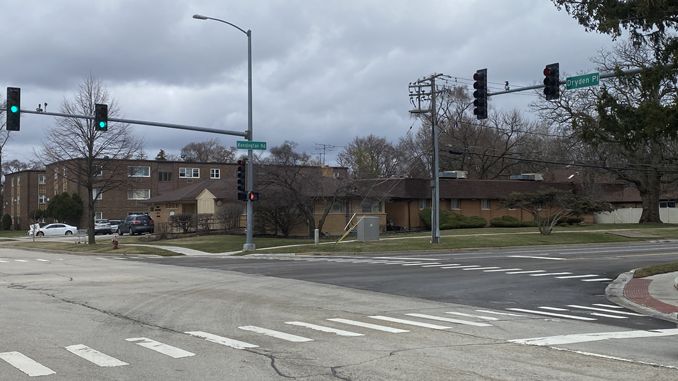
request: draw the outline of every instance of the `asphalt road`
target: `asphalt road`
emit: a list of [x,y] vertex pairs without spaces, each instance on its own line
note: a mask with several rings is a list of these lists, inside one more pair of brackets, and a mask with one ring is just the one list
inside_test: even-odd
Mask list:
[[638,244],[480,250],[439,253],[431,252],[415,254],[379,254],[344,257],[302,256],[217,257],[185,257],[170,261],[163,259],[143,259],[156,263],[216,269],[307,281],[436,301],[460,304],[482,308],[511,309],[538,311],[545,317],[547,313],[590,318],[599,324],[638,329],[675,328],[675,324],[643,316],[636,316],[629,311],[625,314],[609,313],[616,309],[599,305],[611,305],[605,296],[605,287],[620,274],[629,270],[654,264],[678,261],[678,244],[670,241]]

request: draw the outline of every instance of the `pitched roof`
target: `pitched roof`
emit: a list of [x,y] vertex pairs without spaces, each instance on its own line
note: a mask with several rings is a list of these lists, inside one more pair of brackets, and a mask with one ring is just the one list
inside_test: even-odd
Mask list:
[[228,179],[210,180],[203,180],[167,193],[145,200],[144,203],[182,202],[195,202],[197,197],[207,188],[218,199],[237,199],[236,178],[226,178]]

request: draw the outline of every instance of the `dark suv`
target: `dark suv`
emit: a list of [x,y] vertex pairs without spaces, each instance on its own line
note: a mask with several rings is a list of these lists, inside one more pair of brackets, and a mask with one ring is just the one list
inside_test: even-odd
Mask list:
[[150,216],[146,215],[129,215],[118,225],[117,232],[119,235],[123,235],[124,233],[128,233],[131,235],[145,233],[153,233],[154,229],[154,221]]

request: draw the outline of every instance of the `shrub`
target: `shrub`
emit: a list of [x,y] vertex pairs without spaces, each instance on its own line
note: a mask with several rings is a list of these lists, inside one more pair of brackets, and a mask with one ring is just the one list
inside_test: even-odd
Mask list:
[[8,214],[4,214],[1,221],[2,229],[3,230],[8,230],[11,228],[12,220],[11,216]]
[[533,221],[520,221],[518,218],[510,216],[503,216],[490,221],[491,226],[496,227],[536,227],[536,222],[532,220]]
[[578,225],[585,220],[584,219],[583,217],[570,217],[566,219],[566,223],[570,225]]
[[176,214],[170,217],[170,224],[176,229],[180,229],[183,233],[187,233],[192,230],[194,230],[195,225],[194,222],[195,222],[192,214],[185,213],[183,214]]
[[[476,228],[485,227],[487,224],[487,219],[477,216],[468,217],[451,212],[453,211],[440,210],[440,217],[439,226],[440,230],[462,228]],[[425,208],[418,214],[428,229],[430,229],[431,212],[431,208]]]

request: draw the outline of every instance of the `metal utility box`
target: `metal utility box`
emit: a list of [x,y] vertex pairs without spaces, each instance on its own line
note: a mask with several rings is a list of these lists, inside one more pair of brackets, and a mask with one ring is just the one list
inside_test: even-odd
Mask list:
[[357,229],[357,241],[379,241],[379,217],[369,217],[365,216],[359,223]]

